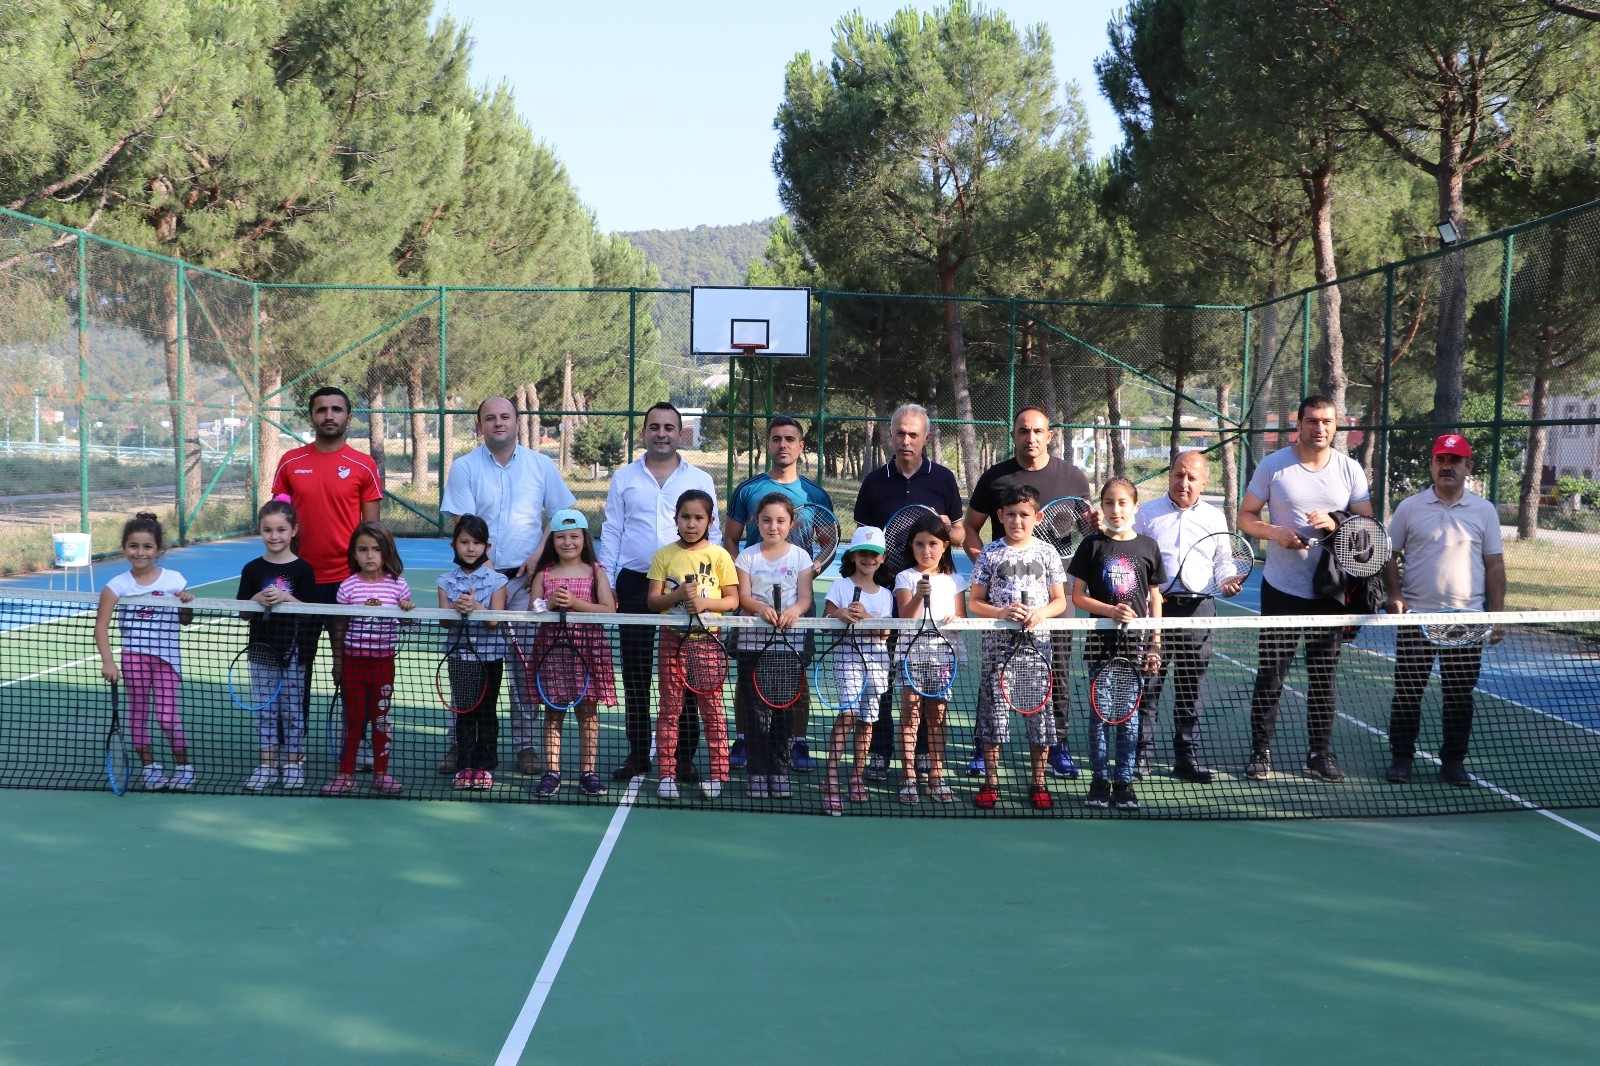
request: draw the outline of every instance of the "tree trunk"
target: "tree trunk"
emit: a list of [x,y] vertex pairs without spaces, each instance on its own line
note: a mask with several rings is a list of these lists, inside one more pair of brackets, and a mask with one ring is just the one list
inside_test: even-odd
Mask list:
[[959,303],[950,297],[956,296],[956,270],[945,261],[945,253],[941,253],[940,276],[941,292],[947,299],[943,302],[945,326],[951,369],[961,464],[967,477],[975,477],[979,467],[977,431],[974,422],[964,341],[964,330]]
[[1549,379],[1542,366],[1532,379],[1525,459],[1521,480],[1517,519],[1517,529],[1519,540],[1531,540],[1536,537],[1539,526],[1538,508],[1542,489],[1542,475],[1549,427],[1537,424],[1546,417],[1549,391]]
[[1107,422],[1111,427],[1109,443],[1110,459],[1110,476],[1125,477],[1127,460],[1126,447],[1122,427],[1122,412],[1120,402],[1120,371],[1108,366],[1105,371]]
[[[1239,496],[1239,468],[1236,442],[1222,442],[1220,448],[1223,473],[1223,508],[1229,530],[1237,530],[1237,508]],[[1231,400],[1232,381],[1225,378],[1218,388],[1218,409],[1224,413],[1228,411]],[[1219,423],[1219,441],[1224,431]]]
[[[1441,289],[1436,341],[1436,380],[1433,419],[1436,429],[1446,430],[1456,427],[1460,421],[1464,395],[1467,300],[1466,260],[1464,251],[1453,250],[1441,258]],[[1441,218],[1449,218],[1461,240],[1466,236],[1462,187],[1462,176],[1454,165],[1453,142],[1448,141],[1440,147],[1441,161],[1446,163],[1446,171],[1437,177],[1438,203]]]
[[256,430],[256,467],[259,480],[259,496],[263,503],[270,498],[271,487],[280,456],[279,433],[277,427],[269,422],[262,407],[260,397],[275,395],[282,383],[282,370],[279,366],[262,367],[260,382],[260,393],[256,400],[254,419]]
[[406,362],[407,389],[409,394],[411,455],[411,482],[414,492],[420,493],[428,478],[428,462],[429,452],[426,414],[422,409],[422,399],[424,386],[421,362],[414,359]]
[[529,413],[528,392],[525,384],[520,384],[516,387],[513,399],[517,412],[518,443],[525,447],[530,447],[529,434]]
[[571,468],[571,439],[575,426],[575,421],[571,413],[573,406],[572,384],[573,364],[570,349],[566,354],[563,366],[562,391],[561,403],[562,411],[560,420],[559,465],[564,474]]
[[[1348,382],[1344,364],[1342,325],[1342,297],[1338,285],[1330,285],[1318,291],[1318,302],[1324,339],[1324,351],[1315,377],[1319,388],[1333,400],[1340,417],[1345,419]],[[1302,173],[1310,204],[1316,281],[1320,284],[1335,280],[1338,276],[1335,258],[1331,198],[1331,174],[1326,168]],[[1334,445],[1342,451],[1347,448],[1345,434],[1338,434]]]
[[1070,445],[1070,431],[1064,425],[1068,420],[1058,401],[1048,338],[1040,338],[1035,347],[1038,363],[1038,375],[1044,394],[1043,405],[1053,423],[1062,423],[1064,428],[1058,430],[1052,443],[1053,454],[1059,458],[1066,458]]
[[[889,418],[891,413],[885,389],[885,377],[882,357],[886,326],[886,301],[880,300],[876,304],[871,338],[874,360],[875,374],[872,386],[873,407],[877,418],[877,432],[871,435],[885,462],[892,453],[893,447]],[[873,468],[878,465],[875,457],[869,456],[868,462]]]
[[530,381],[526,384],[528,431],[530,441],[529,445],[530,449],[537,450],[541,447],[542,437],[541,402],[536,381]]
[[1244,392],[1241,398],[1241,413],[1249,430],[1241,475],[1246,484],[1265,451],[1265,417],[1263,411],[1270,412],[1274,398],[1271,381],[1272,357],[1276,349],[1278,332],[1280,280],[1275,270],[1269,277],[1265,304],[1258,319],[1259,325],[1257,345],[1252,372],[1253,380],[1244,381],[1242,385]]
[[[178,279],[174,277],[164,283],[161,290],[161,322],[164,362],[169,398],[172,402],[171,420],[174,443],[174,462],[177,476],[182,480],[184,509],[192,514],[202,495],[202,477],[198,414],[194,404],[194,384],[186,345],[179,342],[184,329],[178,318]],[[179,533],[187,526],[187,514],[178,516]],[[80,425],[79,433],[88,433],[88,428]]]
[[386,418],[380,409],[385,406],[385,395],[382,384],[379,364],[375,363],[369,367],[367,378],[367,397],[371,408],[368,419],[369,439],[369,452],[381,479],[386,477]]
[[1179,352],[1174,373],[1169,451],[1169,464],[1175,465],[1182,449],[1183,435],[1183,395],[1186,383],[1189,361],[1188,353],[1186,349]]

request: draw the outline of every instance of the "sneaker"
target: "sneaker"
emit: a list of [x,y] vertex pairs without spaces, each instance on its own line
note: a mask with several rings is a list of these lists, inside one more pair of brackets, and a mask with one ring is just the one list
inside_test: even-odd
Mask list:
[[920,796],[917,784],[909,780],[901,789],[899,793],[900,800],[903,804],[910,805],[916,805],[920,800]]
[[467,769],[462,769],[455,774],[452,783],[452,789],[457,790],[468,790],[474,787],[476,776],[475,770]]
[[720,798],[722,791],[722,782],[715,780],[708,780],[700,783],[700,789],[704,798],[708,800],[716,800]]
[[787,775],[775,775],[768,778],[768,793],[771,798],[789,798],[791,794],[790,782]]
[[1245,767],[1244,774],[1245,778],[1251,780],[1264,780],[1272,776],[1270,751],[1264,748],[1253,751]]
[[919,780],[925,782],[928,778],[931,772],[931,756],[927,753],[915,755],[915,771]]
[[998,792],[995,786],[985,785],[974,796],[974,806],[980,809],[988,810],[994,808],[998,800]]
[[1069,779],[1075,779],[1079,777],[1080,772],[1076,766],[1065,743],[1058,743],[1050,747],[1048,755],[1048,765],[1052,774],[1057,777]]
[[556,772],[545,772],[535,789],[534,795],[538,798],[548,798],[553,796],[560,790],[562,782],[561,775]]
[[876,753],[871,753],[862,776],[867,780],[876,782],[886,780],[888,769],[887,759],[883,755]]
[[602,796],[607,795],[609,790],[599,774],[591,771],[580,774],[579,781],[580,790],[587,796]]
[[1471,776],[1462,762],[1454,761],[1442,764],[1438,775],[1442,780],[1457,787],[1469,787],[1474,783]]
[[195,767],[191,764],[182,764],[175,766],[173,775],[167,780],[166,789],[172,791],[189,791],[195,779]]
[[494,780],[492,772],[488,770],[477,770],[475,774],[473,785],[473,790],[485,791],[492,790],[494,784]]
[[329,796],[342,795],[355,791],[356,785],[352,777],[338,775],[324,784],[321,789],[321,794]]
[[436,766],[436,773],[442,776],[454,775],[459,769],[459,756],[458,749],[455,745],[451,745]]
[[628,780],[635,776],[641,776],[648,775],[651,769],[648,759],[637,760],[630,756],[612,772],[612,778],[619,781]]
[[814,767],[814,760],[810,754],[807,741],[803,738],[794,740],[791,750],[791,766],[794,771],[804,773],[811,772]]
[[1318,753],[1314,752],[1308,755],[1304,768],[1306,773],[1329,783],[1336,783],[1344,780],[1345,776],[1332,753]]
[[1118,782],[1112,788],[1111,807],[1120,810],[1138,810],[1140,805],[1131,783]]
[[974,755],[967,765],[967,777],[982,777],[986,772],[986,763],[980,748],[976,750]]
[[1136,757],[1135,764],[1132,776],[1133,780],[1142,780],[1148,776],[1149,772],[1149,764],[1147,756],[1141,754]]
[[658,797],[663,800],[677,801],[680,797],[678,788],[674,778],[669,777],[660,779],[658,787]]
[[750,775],[747,784],[747,795],[754,799],[766,799],[768,795],[768,789],[767,778],[762,775]]
[[517,762],[517,773],[529,776],[538,773],[543,769],[541,755],[537,748],[531,746],[518,751]]
[[823,809],[825,814],[832,816],[842,816],[843,810],[843,805],[836,785],[826,785],[823,790]]
[[729,750],[729,764],[731,768],[744,768],[747,764],[747,753],[745,737],[737,734]]
[[1031,790],[1030,795],[1032,806],[1037,810],[1044,811],[1052,809],[1053,801],[1051,795],[1045,787],[1036,787]]
[[1096,777],[1092,779],[1084,803],[1085,808],[1100,809],[1105,809],[1109,807],[1111,792],[1109,781],[1103,778]]
[[372,771],[374,764],[371,743],[370,739],[363,739],[358,747],[357,760],[357,769],[361,771]]
[[1215,771],[1192,761],[1179,761],[1174,765],[1173,776],[1183,781],[1191,783],[1212,783],[1215,778]]
[[305,783],[304,771],[300,764],[296,763],[284,767],[281,772],[281,788],[288,790],[298,790],[303,788]]
[[[399,780],[387,773],[375,775],[370,785],[372,791],[388,795],[397,795],[404,791],[404,786]],[[473,787],[480,787],[476,783]]]
[[169,780],[164,776],[162,766],[158,763],[151,763],[143,767],[140,778],[142,788],[152,791],[167,789]]
[[255,769],[247,780],[244,787],[248,790],[258,792],[277,784],[279,779],[277,767],[263,764]]
[[1395,756],[1384,774],[1387,782],[1397,784],[1409,783],[1413,767],[1413,758],[1400,756]]

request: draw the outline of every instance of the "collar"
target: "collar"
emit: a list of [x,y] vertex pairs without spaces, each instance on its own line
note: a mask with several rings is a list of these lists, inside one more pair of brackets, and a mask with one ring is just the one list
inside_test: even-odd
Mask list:
[[530,450],[518,443],[514,445],[510,457],[503,465],[488,447],[486,443],[480,445],[486,459],[494,465],[503,469],[507,468],[513,463],[524,453]]
[[1441,505],[1447,509],[1466,505],[1473,494],[1468,490],[1464,490],[1459,498],[1452,503],[1448,503],[1438,496],[1433,486],[1430,485],[1417,495],[1425,497],[1424,503]]
[[897,476],[904,480],[910,480],[916,476],[926,474],[931,472],[933,465],[932,459],[924,456],[921,467],[910,476],[901,474],[897,465],[892,459],[885,465],[885,476],[891,480]]

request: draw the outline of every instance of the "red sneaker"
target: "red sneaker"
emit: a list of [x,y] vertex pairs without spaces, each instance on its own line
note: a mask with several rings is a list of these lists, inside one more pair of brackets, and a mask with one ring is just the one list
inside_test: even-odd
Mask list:
[[1043,811],[1050,810],[1053,805],[1052,798],[1049,792],[1042,786],[1031,790],[1031,799],[1033,807],[1037,810]]
[[996,805],[999,795],[997,789],[992,786],[986,785],[974,796],[974,805],[981,809],[993,809]]

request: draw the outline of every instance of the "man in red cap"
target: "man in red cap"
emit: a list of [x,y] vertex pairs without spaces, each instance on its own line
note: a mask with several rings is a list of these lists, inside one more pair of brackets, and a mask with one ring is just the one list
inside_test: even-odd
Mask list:
[[[1397,557],[1406,556],[1403,577],[1394,558],[1384,570],[1388,612],[1504,611],[1506,580],[1499,516],[1493,504],[1467,490],[1466,481],[1472,469],[1472,451],[1465,437],[1448,433],[1435,439],[1430,466],[1432,486],[1402,501],[1394,511],[1388,529]],[[1410,780],[1419,728],[1421,698],[1437,658],[1443,690],[1443,741],[1439,752],[1441,778],[1452,784],[1467,787],[1473,782],[1464,765],[1473,718],[1473,692],[1480,672],[1482,644],[1474,643],[1460,647],[1434,646],[1418,628],[1397,628],[1397,651],[1389,733],[1392,759],[1385,778],[1395,784]],[[1491,630],[1491,643],[1501,640],[1502,628]]]

